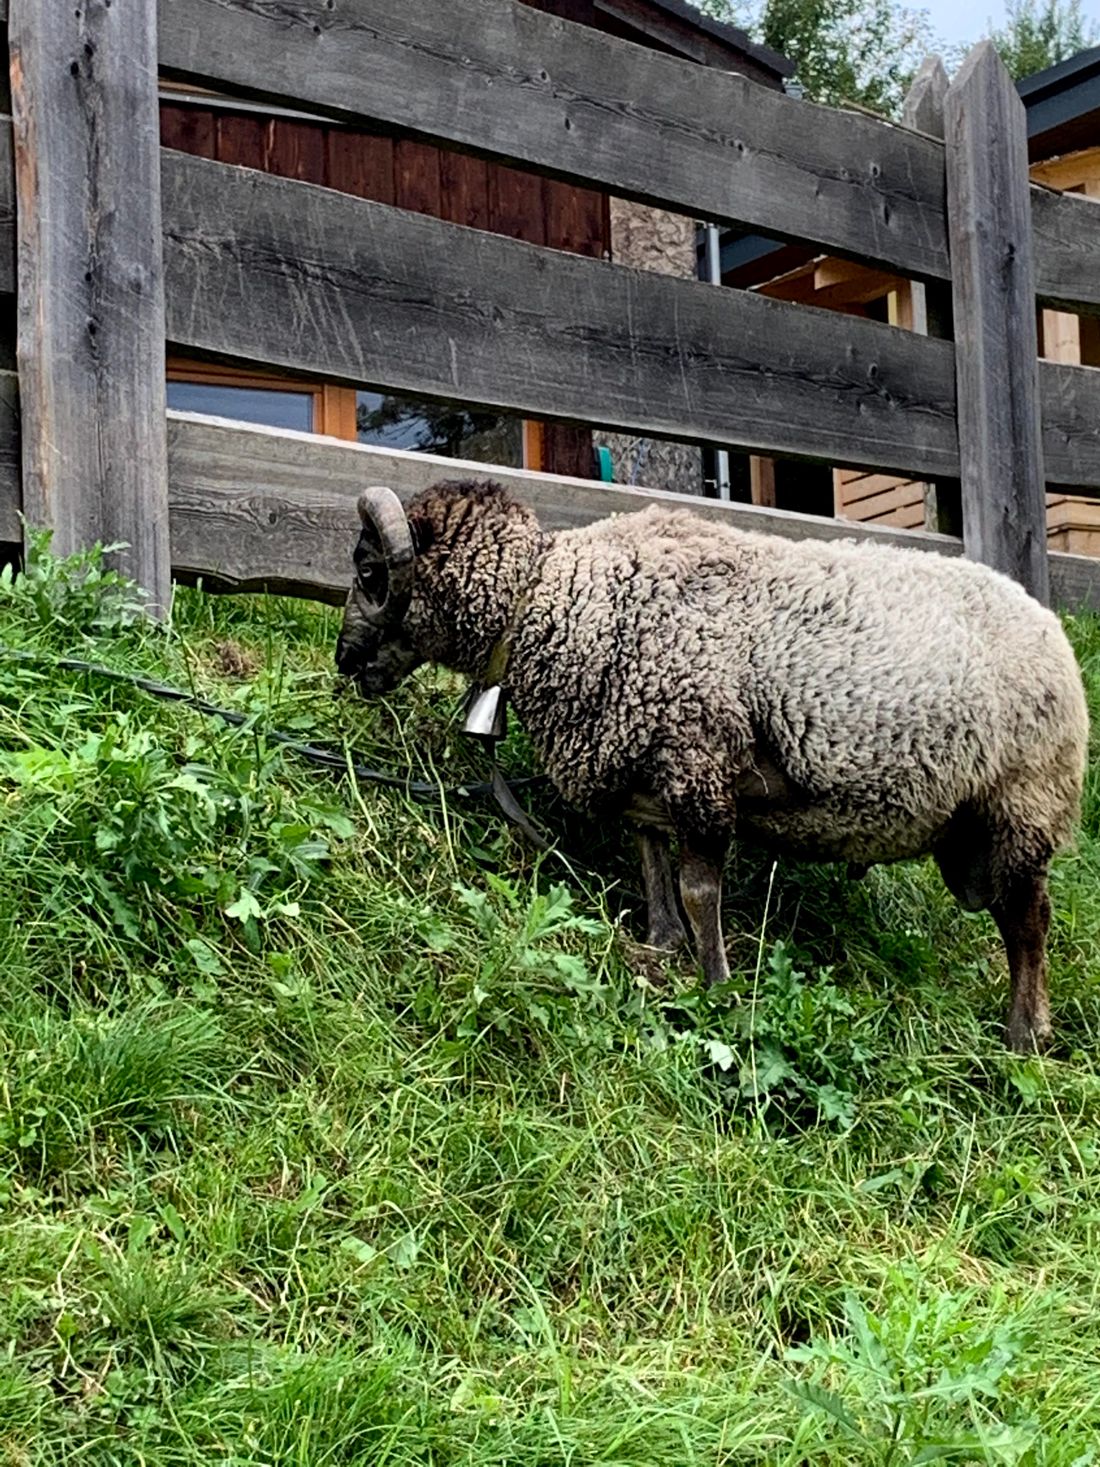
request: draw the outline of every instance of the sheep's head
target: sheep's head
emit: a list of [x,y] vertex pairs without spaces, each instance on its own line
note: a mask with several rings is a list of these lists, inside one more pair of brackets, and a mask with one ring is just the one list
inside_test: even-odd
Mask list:
[[363,695],[374,696],[391,690],[424,659],[416,651],[407,621],[414,588],[415,552],[412,529],[400,502],[391,489],[379,485],[365,490],[357,503],[362,527],[353,555],[355,575],[346,600],[343,623],[336,650],[336,667],[341,674],[355,679]]
[[347,599],[336,656],[338,671],[355,680],[366,697],[388,692],[425,661],[477,676],[507,625],[517,596],[526,583],[544,541],[535,516],[496,483],[467,481],[438,482],[415,497],[405,511],[391,489],[368,488],[358,501],[362,528],[354,553],[355,577]]

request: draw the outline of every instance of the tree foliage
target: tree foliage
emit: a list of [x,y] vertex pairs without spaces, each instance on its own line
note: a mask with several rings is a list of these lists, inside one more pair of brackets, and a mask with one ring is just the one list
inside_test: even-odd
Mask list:
[[[700,0],[704,11],[741,26],[754,38],[789,58],[795,64],[797,81],[811,100],[833,104],[854,103],[891,116],[898,116],[910,81],[924,56],[945,48],[937,44],[926,10],[906,8],[895,0]],[[1098,42],[1097,27],[1082,14],[1082,0],[1007,0],[1006,22],[999,28],[976,31],[973,42],[989,33],[1014,79],[1034,74]],[[969,47],[946,48],[949,63],[959,63]]]
[[930,25],[924,11],[911,10],[891,0],[705,0],[704,9],[743,27],[757,40],[788,57],[795,64],[797,81],[811,100],[833,104],[854,103],[891,116],[898,114],[910,81],[925,54],[934,49]]
[[1098,33],[1095,24],[1084,17],[1080,0],[1008,0],[1006,25],[992,32],[992,38],[1011,75],[1018,80],[1044,70],[1097,43]]

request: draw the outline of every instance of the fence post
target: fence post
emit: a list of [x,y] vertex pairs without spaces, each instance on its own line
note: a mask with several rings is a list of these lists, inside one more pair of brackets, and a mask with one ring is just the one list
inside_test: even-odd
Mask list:
[[972,49],[948,90],[945,106],[945,128],[948,218],[953,288],[964,543],[966,554],[1014,577],[1042,602],[1049,602],[1045,498],[1038,389],[1038,353],[1025,111],[1010,77],[991,42],[985,40]]
[[66,554],[97,541],[126,543],[114,562],[149,591],[154,612],[164,614],[170,595],[165,399],[164,304],[161,228],[155,0],[73,0],[67,4],[10,0],[9,30],[16,180],[18,263],[17,350],[21,402],[24,511],[29,523],[53,528],[55,549]]
[[[903,104],[903,124],[942,140],[944,136],[944,104],[950,82],[939,55],[926,58],[918,70]],[[913,330],[944,340],[953,336],[951,285],[945,282],[915,282],[911,286],[913,302]],[[925,528],[958,537],[962,536],[961,489],[958,479],[948,479],[925,484]]]

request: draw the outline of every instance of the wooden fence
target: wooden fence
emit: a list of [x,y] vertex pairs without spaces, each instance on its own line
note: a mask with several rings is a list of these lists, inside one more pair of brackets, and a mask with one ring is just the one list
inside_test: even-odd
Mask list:
[[[1096,203],[1028,184],[1023,109],[991,46],[978,46],[952,84],[930,70],[909,114],[923,132],[828,109],[500,0],[79,0],[67,6],[0,0],[9,29],[12,120],[0,120],[0,478],[0,536],[18,538],[20,506],[31,522],[52,525],[62,551],[98,538],[129,543],[122,563],[166,605],[172,570],[329,598],[346,586],[357,489],[377,480],[408,492],[448,471],[444,461],[164,412],[164,348],[622,430],[906,473],[961,488],[965,550],[1007,571],[1060,603],[1100,606],[1100,563],[1045,551],[1045,486],[1100,492],[1100,373],[1037,361],[1035,302],[1100,313],[1100,234]],[[159,148],[157,68],[163,76],[348,122],[375,122],[720,224],[737,224],[910,275],[926,287],[932,335],[564,254],[285,179]],[[646,492],[511,470],[503,474],[554,524],[581,523],[649,497]],[[957,552],[959,541],[700,500],[677,500],[726,521],[796,535],[860,535]],[[954,300],[955,340],[943,339]]]

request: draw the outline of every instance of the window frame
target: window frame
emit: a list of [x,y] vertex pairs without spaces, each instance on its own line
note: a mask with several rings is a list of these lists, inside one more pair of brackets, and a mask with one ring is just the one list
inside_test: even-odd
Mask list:
[[[351,442],[358,442],[356,389],[332,383],[294,378],[257,368],[242,368],[169,354],[166,365],[166,381],[202,385],[282,391],[312,397],[313,405],[311,432]],[[545,460],[545,429],[542,421],[524,418],[522,422],[523,468],[542,471]]]

